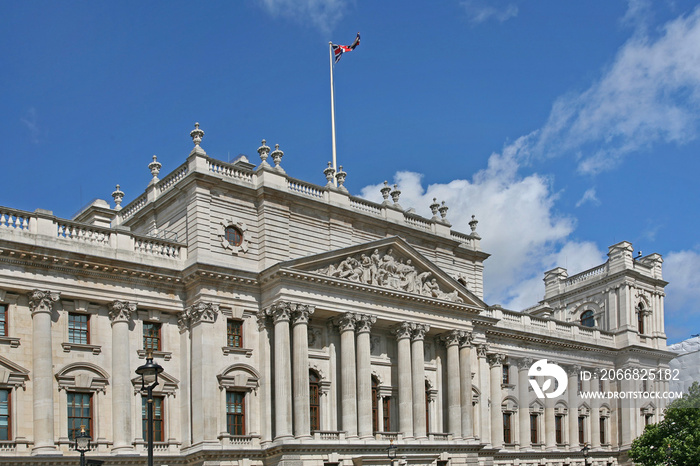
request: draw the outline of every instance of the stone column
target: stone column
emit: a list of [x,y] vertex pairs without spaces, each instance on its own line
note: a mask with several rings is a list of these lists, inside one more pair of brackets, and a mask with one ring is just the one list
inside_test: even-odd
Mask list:
[[220,408],[215,401],[219,399],[218,387],[216,383],[216,369],[214,358],[216,351],[220,351],[220,344],[216,346],[217,340],[211,337],[214,333],[214,326],[219,310],[218,304],[199,302],[189,307],[186,311],[190,326],[191,344],[191,358],[192,362],[191,377],[192,428],[193,444],[203,443],[218,444],[217,420],[220,414]]
[[289,325],[291,314],[291,304],[286,302],[278,302],[269,308],[268,313],[272,316],[274,324],[274,368],[275,422],[276,430],[274,439],[292,437],[292,395],[290,390],[291,386],[291,365],[290,330]]
[[[191,343],[189,331],[189,316],[186,310],[178,313],[178,326],[180,342],[180,349],[181,357],[179,362],[180,376],[179,392],[178,396],[179,400],[179,411],[180,415],[179,420],[182,445],[184,447],[192,445],[192,434],[191,430],[192,422],[191,415],[192,413],[190,404],[191,394]],[[140,419],[140,412],[132,419]],[[139,403],[139,411],[142,407]]]
[[579,405],[578,386],[578,381],[582,367],[575,365],[567,366],[568,384],[567,388],[568,396],[568,422],[569,426],[568,430],[569,442],[569,447],[571,451],[577,451],[579,447],[578,417],[579,413],[578,409]]
[[55,454],[56,450],[54,440],[54,395],[52,353],[51,316],[53,304],[60,298],[60,293],[36,290],[29,293],[29,306],[32,313],[33,324],[32,333],[33,401],[33,425],[34,445],[32,451],[32,455]]
[[[555,402],[553,398],[545,398],[544,402],[545,406],[544,412],[545,420],[545,446],[547,450],[552,450],[557,448],[556,440],[555,419]],[[562,429],[564,427],[562,423]]]
[[357,437],[358,432],[357,427],[357,391],[355,340],[354,329],[355,331],[356,316],[352,313],[348,313],[340,317],[336,322],[340,329],[341,363],[341,420],[342,428],[346,433],[348,437]]
[[405,438],[409,438],[413,437],[413,408],[411,362],[411,352],[410,339],[412,331],[412,324],[407,322],[403,322],[396,327],[394,331],[397,339],[398,392],[399,424],[399,431],[402,432]]
[[490,398],[490,383],[489,368],[487,358],[488,344],[479,344],[477,347],[477,355],[479,363],[479,388],[481,393],[480,408],[480,429],[481,443],[487,444],[491,443],[491,430],[489,398]]
[[459,344],[459,362],[460,384],[461,436],[465,439],[473,438],[473,411],[472,388],[471,344],[472,334],[467,332],[462,332],[462,337]]
[[424,337],[430,327],[426,324],[414,324],[412,333],[411,344],[411,353],[413,397],[413,425],[415,438],[427,438],[426,399],[424,351]]
[[260,387],[261,413],[261,442],[266,443],[272,441],[272,421],[273,417],[272,402],[272,354],[271,347],[268,315],[266,310],[259,310],[257,314],[257,320],[259,335],[258,341],[260,354],[260,370],[261,374]]
[[136,311],[137,304],[116,300],[108,305],[109,317],[111,321],[112,331],[112,393],[113,453],[133,453],[133,435],[131,417],[131,411],[133,398],[133,388],[131,382],[131,378],[129,334],[129,329],[132,313]]
[[[358,427],[360,438],[364,438],[371,437],[373,433],[372,418],[372,405],[371,354],[370,335],[371,327],[376,321],[376,317],[372,315],[358,315],[356,324],[357,340],[357,381]],[[381,423],[381,417],[378,422]]]
[[457,330],[453,330],[441,336],[441,340],[445,343],[447,350],[447,397],[448,419],[448,432],[452,433],[454,438],[462,438],[462,432],[461,382],[460,371],[459,344],[464,332]]
[[530,358],[523,358],[517,361],[518,375],[519,427],[519,444],[521,449],[527,449],[531,448],[530,424],[529,393],[529,382],[528,371],[534,361]]
[[[597,398],[592,398],[590,401],[591,405],[590,424],[590,428],[591,436],[589,440],[592,449],[596,449],[601,447],[600,436],[600,404],[601,400]],[[598,377],[600,376],[596,370],[594,377],[591,380],[586,382],[586,386],[583,387],[590,392],[599,392],[599,386]]]
[[293,332],[293,343],[292,347],[293,357],[293,381],[294,435],[298,438],[310,438],[310,409],[309,376],[308,337],[308,324],[310,315],[314,313],[314,307],[301,304],[293,304],[291,313]]
[[505,358],[504,354],[494,353],[488,355],[488,360],[490,367],[490,378],[491,418],[491,443],[494,448],[503,448],[503,415],[501,406],[502,404],[502,393],[501,386],[503,378],[502,368]]

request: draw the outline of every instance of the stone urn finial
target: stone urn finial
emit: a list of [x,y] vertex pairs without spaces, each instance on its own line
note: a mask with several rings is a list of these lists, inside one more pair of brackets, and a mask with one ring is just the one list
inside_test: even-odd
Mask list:
[[385,179],[383,187],[380,190],[381,193],[384,199],[383,204],[389,204],[389,198],[391,190],[391,188],[388,184],[388,180],[387,182]]
[[190,132],[190,135],[194,141],[195,147],[200,146],[200,144],[204,135],[204,131],[199,128],[199,124],[197,121],[195,124],[195,129]]
[[323,172],[327,180],[327,185],[325,186],[329,186],[329,187],[333,185],[333,180],[335,176],[335,170],[332,166],[332,162],[329,161],[328,164],[327,168],[324,169]]
[[344,184],[347,174],[343,169],[342,164],[339,168],[338,171],[335,175],[338,183],[338,188],[343,191],[347,191],[347,188],[344,187]]
[[391,191],[391,197],[394,204],[398,204],[400,195],[401,195],[401,191],[398,188],[397,184],[393,184],[393,191]]
[[472,234],[476,234],[476,226],[477,228],[478,221],[475,217],[475,215],[472,215],[472,219],[469,223],[472,233]]
[[436,221],[439,220],[438,215],[440,204],[438,203],[436,198],[433,198],[433,203],[429,206],[433,215],[432,220]]
[[124,197],[125,193],[120,190],[120,186],[121,185],[117,184],[116,189],[111,195],[113,197],[115,204],[115,210],[118,211],[122,209],[121,203]]
[[270,155],[272,158],[275,165],[275,169],[283,173],[284,173],[284,171],[280,165],[282,157],[284,156],[284,152],[279,149],[279,144],[275,144],[275,149]]
[[262,145],[258,148],[257,152],[258,152],[262,162],[261,161],[261,166],[269,166],[267,159],[270,152],[270,147],[266,145],[266,141],[264,138],[262,141]]
[[162,165],[161,163],[157,162],[157,156],[155,155],[154,154],[152,158],[153,160],[148,166],[153,176],[153,181],[157,181],[158,179],[158,175]]

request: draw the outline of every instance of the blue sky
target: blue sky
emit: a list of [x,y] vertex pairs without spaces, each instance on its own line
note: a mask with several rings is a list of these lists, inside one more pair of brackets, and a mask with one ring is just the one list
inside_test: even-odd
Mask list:
[[108,200],[117,182],[130,202],[141,193],[151,178],[147,166],[156,153],[165,173],[182,164],[193,146],[188,134],[197,120],[206,133],[202,145],[210,156],[228,161],[243,153],[257,163],[256,150],[263,138],[285,151],[282,165],[290,176],[324,185],[323,170],[331,156],[328,40],[348,45],[360,30],[362,45],[342,59],[335,70],[338,159],[348,173],[346,185],[351,192],[377,201],[381,182],[400,183],[401,204],[427,216],[433,196],[449,205],[448,218],[457,230],[468,231],[470,215],[477,215],[483,248],[493,256],[486,263],[486,300],[519,310],[541,300],[543,272],[556,266],[566,267],[571,275],[603,262],[609,245],[626,239],[645,254],[657,252],[664,256],[664,278],[668,280],[665,320],[670,343],[700,332],[700,242],[698,235],[700,147],[700,9],[693,1],[598,1],[590,2],[443,0],[424,2],[325,0],[252,0],[235,2],[5,2],[0,37],[3,65],[0,69],[0,129],[4,135],[0,205],[32,211],[40,207],[69,218],[94,197]]

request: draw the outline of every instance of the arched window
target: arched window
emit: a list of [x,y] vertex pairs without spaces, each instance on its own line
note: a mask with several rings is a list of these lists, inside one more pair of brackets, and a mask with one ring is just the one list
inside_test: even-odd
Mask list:
[[645,311],[643,303],[639,303],[637,307],[637,319],[638,331],[640,335],[644,334],[645,333],[644,322],[644,317]]
[[309,383],[310,405],[310,428],[312,431],[316,431],[320,430],[320,376],[314,371],[309,371]]
[[595,325],[594,312],[591,310],[587,310],[581,314],[581,325],[588,327],[595,327]]

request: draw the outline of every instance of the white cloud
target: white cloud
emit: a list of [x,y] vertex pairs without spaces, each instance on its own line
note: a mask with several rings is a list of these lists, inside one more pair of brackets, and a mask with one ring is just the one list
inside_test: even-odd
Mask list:
[[517,16],[519,11],[517,5],[510,3],[501,7],[493,6],[494,1],[488,2],[481,0],[463,0],[460,4],[464,9],[468,16],[471,22],[478,24],[492,19],[502,23],[503,22],[509,19]]
[[[666,288],[667,297],[665,301],[665,306],[667,313],[672,313],[677,315],[690,314],[696,314],[700,313],[700,253],[690,250],[671,252],[664,257],[663,271],[664,269],[664,279],[670,283]],[[693,333],[697,333],[700,329],[696,329]]]
[[626,155],[644,150],[653,144],[661,142],[682,144],[697,137],[700,115],[700,12],[699,7],[689,15],[680,17],[666,24],[657,38],[653,38],[646,34],[636,34],[621,48],[614,61],[601,78],[585,91],[563,96],[555,102],[546,125],[535,134],[535,143],[525,151],[526,155],[546,156],[567,155],[579,158],[579,170],[584,173],[594,174],[613,167]]
[[27,111],[24,116],[20,118],[20,122],[28,129],[30,141],[34,144],[39,144],[40,128],[39,130],[37,112],[34,107],[30,107]]
[[600,203],[599,199],[597,198],[595,186],[585,191],[581,199],[576,203],[576,207],[579,207],[585,203],[589,202],[595,205],[599,205]]
[[348,4],[348,0],[258,0],[267,12],[274,16],[280,16],[304,23],[310,23],[325,34],[330,33],[337,22],[341,19]]

